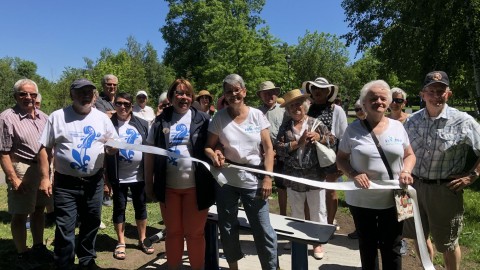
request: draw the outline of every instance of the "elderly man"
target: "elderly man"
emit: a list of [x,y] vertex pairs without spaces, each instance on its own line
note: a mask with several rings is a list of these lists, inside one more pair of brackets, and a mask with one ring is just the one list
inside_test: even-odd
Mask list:
[[98,98],[95,102],[95,108],[105,113],[110,117],[115,113],[114,102],[114,98],[116,93],[118,89],[118,79],[115,75],[107,74],[102,79],[102,84],[103,92],[99,94]]
[[[21,79],[14,84],[13,95],[17,105],[4,111],[0,115],[0,149],[1,153],[0,162],[2,168],[5,173],[8,186],[8,212],[12,215],[11,230],[13,240],[18,253],[16,265],[22,269],[32,267],[37,267],[42,263],[53,261],[53,257],[43,244],[44,222],[44,210],[47,205],[53,203],[50,199],[38,190],[40,182],[37,155],[40,145],[38,141],[46,123],[48,116],[39,110],[35,110],[35,101],[38,95],[38,87],[34,81],[27,79]],[[26,243],[26,223],[28,215],[30,215],[30,227],[34,245],[29,253]]]
[[[40,139],[42,146],[39,153],[39,162],[41,170],[41,178],[40,189],[48,196],[52,196],[52,187],[49,180],[49,158],[47,153],[54,149],[55,166],[53,194],[55,205],[56,220],[55,243],[55,262],[57,269],[70,269],[74,268],[75,251],[78,258],[80,268],[95,269],[95,242],[100,223],[103,188],[103,164],[105,151],[109,154],[115,154],[115,149],[108,148],[104,149],[105,142],[111,138],[118,138],[117,132],[109,118],[103,113],[91,107],[95,86],[89,81],[85,79],[74,80],[70,87],[70,95],[73,101],[71,106],[53,112],[50,116]],[[75,226],[78,216],[80,224],[77,246],[75,248]]]
[[[418,191],[419,205],[424,234],[427,239],[431,235],[438,251],[442,252],[447,270],[460,269],[461,253],[458,241],[461,232],[464,212],[463,201],[463,189],[471,184],[478,178],[480,170],[480,125],[468,114],[448,106],[447,102],[452,93],[449,87],[449,79],[446,73],[442,71],[434,71],[427,74],[424,81],[424,86],[420,94],[426,104],[425,108],[411,115],[405,124],[411,144],[417,158],[417,162],[412,172],[415,182],[413,186]],[[404,236],[409,237],[414,237],[414,226],[411,219],[405,223]],[[467,154],[473,150],[476,156],[474,165],[466,166]],[[433,248],[429,248],[430,255],[433,259]]]
[[133,108],[133,113],[134,115],[147,121],[149,125],[150,126],[153,122],[156,116],[154,111],[151,107],[146,105],[148,100],[148,96],[146,92],[147,91],[141,90],[137,92],[136,97],[136,103]]
[[[286,116],[285,109],[280,107],[280,104],[277,103],[277,99],[280,92],[280,88],[275,86],[272,81],[265,81],[260,84],[258,89],[256,93],[258,97],[262,100],[262,105],[258,109],[262,111],[265,115],[270,123],[270,136],[272,140],[273,145],[277,144],[276,143],[277,137],[280,125],[290,117]],[[280,208],[280,214],[285,216],[286,214],[287,194],[285,185],[283,183],[283,179],[279,178],[275,178],[275,186],[277,187],[279,208]],[[283,166],[283,161],[277,158],[275,161],[274,171],[281,173]]]

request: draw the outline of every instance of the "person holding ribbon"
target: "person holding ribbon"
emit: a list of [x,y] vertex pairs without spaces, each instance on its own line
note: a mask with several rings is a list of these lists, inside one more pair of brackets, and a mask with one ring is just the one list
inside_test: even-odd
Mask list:
[[[402,269],[402,258],[400,253],[403,222],[398,222],[396,209],[392,190],[370,190],[370,180],[378,180],[397,181],[402,187],[414,183],[411,173],[416,161],[407,133],[400,122],[386,117],[385,113],[392,99],[389,86],[384,80],[376,80],[364,85],[360,93],[360,101],[367,115],[365,120],[354,122],[348,126],[340,143],[337,155],[337,165],[360,190],[345,191],[346,201],[350,208],[358,234],[360,254],[363,269],[375,269],[375,263],[377,256],[377,247],[380,248],[383,269]],[[382,159],[380,150],[384,153],[386,161]],[[389,175],[391,169],[393,180]]]
[[[107,172],[106,176],[108,186],[112,188],[113,192],[113,221],[118,241],[113,256],[115,259],[122,260],[126,259],[124,234],[125,228],[125,214],[128,190],[131,191],[139,240],[139,247],[145,254],[153,254],[154,250],[153,246],[146,246],[142,243],[146,236],[147,214],[144,175],[143,152],[132,150],[121,149],[114,155],[106,157],[106,164]],[[128,144],[135,144],[140,145],[146,143],[149,123],[145,120],[132,114],[132,108],[133,96],[127,93],[117,93],[114,99],[115,113],[112,115],[111,120],[119,135],[120,139]]]
[[[325,169],[320,167],[314,142],[317,141],[326,145],[328,139],[333,146],[335,143],[335,137],[329,132],[327,127],[320,121],[318,126],[315,129],[315,123],[316,119],[306,115],[310,104],[309,98],[310,94],[302,94],[299,89],[295,89],[288,92],[284,95],[285,103],[280,106],[286,108],[286,112],[291,118],[280,126],[275,147],[278,155],[284,160],[283,167],[283,172],[287,175],[321,181],[325,181],[326,174]],[[326,213],[326,208],[320,206],[326,202],[321,200],[320,194],[322,189],[291,181],[285,180],[288,196],[290,203],[292,217],[297,218],[305,219],[305,199],[308,203],[309,215],[309,219],[316,222],[327,224]],[[313,255],[318,260],[323,259],[324,255],[322,245],[314,246]]]
[[[168,156],[145,154],[146,195],[151,198],[156,197],[160,202],[161,210],[168,233],[166,239],[166,252],[168,269],[181,269],[185,237],[187,244],[187,248],[191,269],[198,270],[204,268],[205,254],[205,244],[204,230],[209,208],[214,202],[214,179],[205,166],[186,158],[179,158]],[[191,106],[195,96],[193,88],[190,82],[184,79],[178,79],[173,82],[168,91],[167,98],[171,101],[172,106],[165,108],[157,118],[152,126],[147,139],[147,143],[167,150],[173,153],[188,157],[206,160],[204,151],[210,116]]]
[[[216,184],[216,199],[218,215],[218,223],[224,252],[230,269],[238,269],[238,261],[244,257],[239,240],[238,202],[239,198],[243,205],[251,227],[262,269],[277,270],[277,236],[270,223],[268,199],[272,191],[272,177],[268,175],[257,175],[245,170],[227,167],[221,170],[228,182],[222,186]],[[247,106],[244,101],[247,91],[242,77],[236,74],[229,74],[223,81],[223,93],[229,105],[226,109],[218,111],[214,117],[209,127],[209,135],[205,150],[206,155],[210,158],[214,166],[221,167],[227,162],[233,164],[265,170],[269,172],[273,172],[274,153],[269,130],[270,124],[265,116],[260,110]]]

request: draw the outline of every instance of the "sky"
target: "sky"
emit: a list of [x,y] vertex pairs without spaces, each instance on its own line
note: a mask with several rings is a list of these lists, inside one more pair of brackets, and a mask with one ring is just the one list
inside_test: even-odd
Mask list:
[[[81,68],[85,66],[84,56],[95,61],[103,48],[108,48],[115,52],[125,47],[127,37],[132,36],[143,46],[148,40],[155,48],[161,58],[166,45],[159,30],[164,25],[168,7],[167,2],[160,0],[87,0],[81,1],[43,0],[17,0],[13,1],[2,1],[0,8],[0,57],[16,57],[34,62],[38,65],[37,73],[49,80],[57,81],[66,67]],[[304,36],[307,30],[329,33],[339,36],[349,32],[340,0],[323,1],[315,0],[267,0],[261,16],[270,28],[271,34],[290,45],[298,44],[298,38]],[[349,47],[350,61],[354,61],[356,47]]]

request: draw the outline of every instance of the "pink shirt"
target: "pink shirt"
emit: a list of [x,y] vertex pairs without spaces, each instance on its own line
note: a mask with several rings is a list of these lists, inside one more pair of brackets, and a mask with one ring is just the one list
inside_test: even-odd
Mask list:
[[0,114],[0,151],[5,152],[10,152],[10,156],[16,156],[20,158],[31,160],[35,159],[41,145],[39,142],[40,137],[47,121],[48,116],[39,110],[35,110],[36,116],[34,120],[31,115],[22,111],[18,105],[17,105],[12,108],[7,109]]

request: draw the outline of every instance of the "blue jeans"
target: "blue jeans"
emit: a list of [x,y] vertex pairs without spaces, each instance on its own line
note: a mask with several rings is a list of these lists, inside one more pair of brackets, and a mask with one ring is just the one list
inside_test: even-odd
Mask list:
[[269,206],[267,201],[256,197],[257,190],[246,189],[234,187],[226,184],[221,187],[217,184],[216,187],[216,200],[218,215],[218,221],[224,253],[228,262],[233,263],[244,257],[241,248],[239,238],[238,205],[238,200],[241,200],[251,227],[258,255],[263,269],[277,270],[277,236],[270,223],[269,214]]
[[[79,266],[87,266],[93,263],[96,257],[95,244],[97,234],[101,220],[101,210],[103,195],[103,178],[101,173],[90,179],[90,182],[83,182],[74,177],[55,173],[53,193],[54,199],[54,210],[56,218],[55,244],[54,251],[55,265],[57,269],[74,269],[75,250],[79,261]],[[80,223],[78,239],[78,246],[75,248],[75,229],[77,218],[78,217]]]

